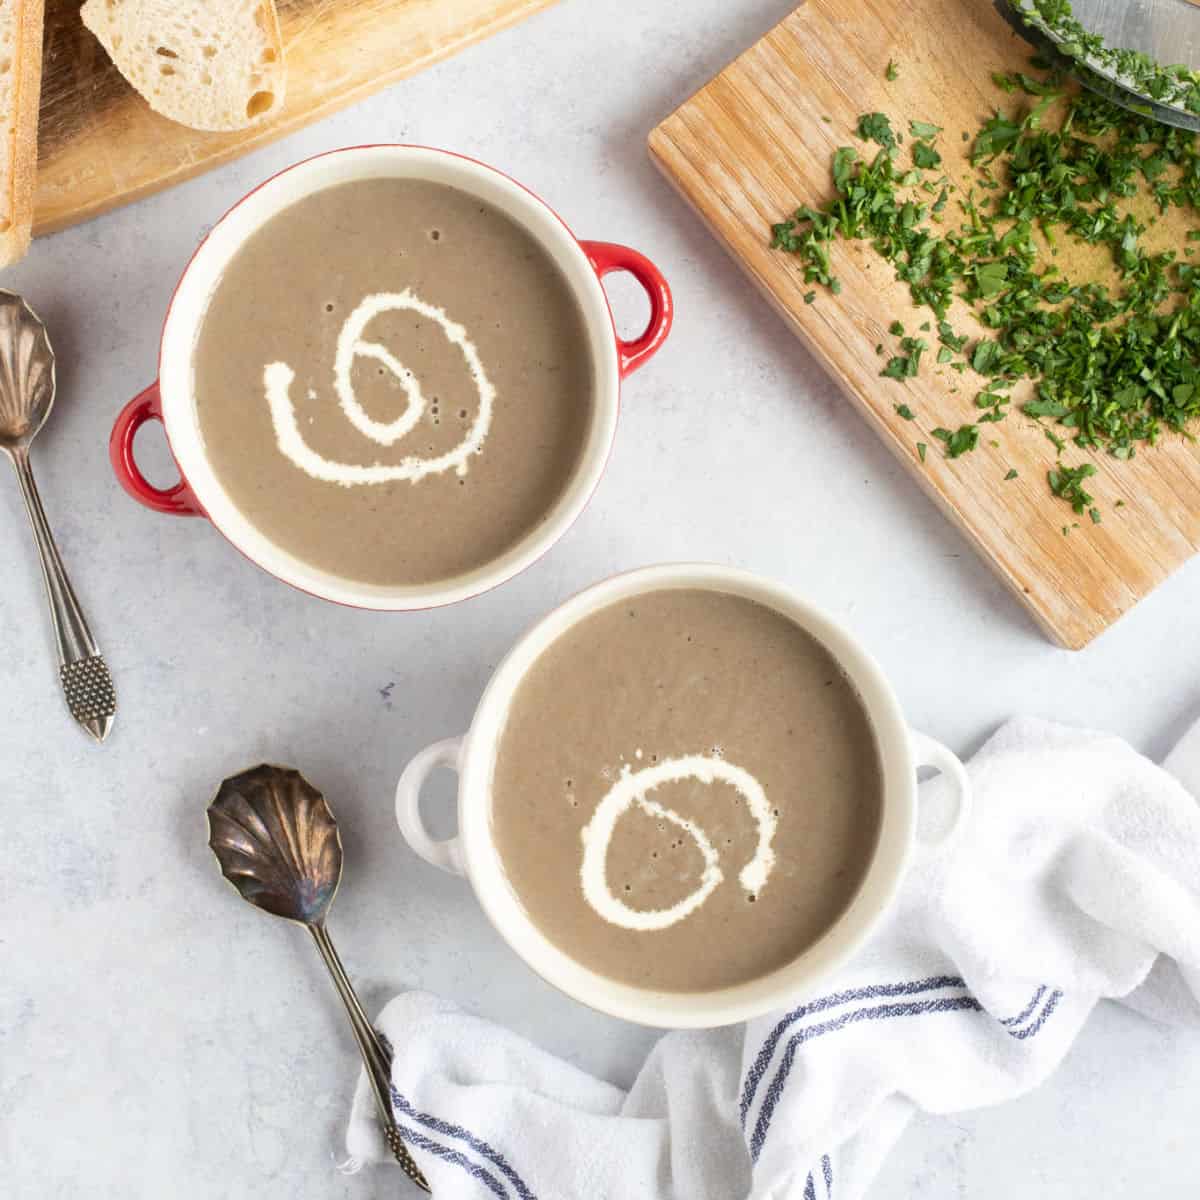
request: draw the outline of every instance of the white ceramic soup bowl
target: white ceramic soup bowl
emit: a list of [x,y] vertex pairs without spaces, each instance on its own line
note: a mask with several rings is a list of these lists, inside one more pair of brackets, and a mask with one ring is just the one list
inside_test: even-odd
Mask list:
[[[617,425],[620,381],[656,353],[670,330],[673,312],[670,290],[658,269],[640,253],[613,243],[578,241],[554,211],[531,192],[501,172],[468,158],[442,150],[406,145],[368,145],[337,150],[300,162],[264,182],[230,209],[199,246],[181,278],[167,313],[161,339],[157,382],[126,405],[114,423],[109,454],[118,480],[132,497],[157,512],[207,517],[236,548],[270,573],[307,593],[352,606],[393,611],[433,607],[468,598],[511,578],[547,551],[564,533],[586,505],[606,465]],[[198,424],[193,383],[193,351],[208,302],[229,262],[253,233],[282,210],[314,192],[351,181],[381,177],[419,179],[454,186],[499,209],[531,233],[559,267],[582,311],[592,358],[592,418],[581,457],[566,488],[544,520],[504,554],[463,575],[422,585],[384,586],[353,581],[318,568],[273,544],[242,514],[208,461]],[[629,271],[644,289],[650,302],[650,317],[643,335],[628,341],[617,336],[601,279],[613,271]],[[143,477],[133,454],[138,428],[151,419],[161,421],[181,479],[171,488],[156,488]]]
[[[745,1020],[785,1006],[831,972],[859,948],[891,906],[914,853],[947,846],[963,823],[971,795],[962,762],[941,744],[909,728],[887,679],[867,651],[846,629],[783,586],[741,570],[706,564],[670,564],[644,568],[605,580],[570,599],[527,632],[498,667],[484,693],[466,735],[436,743],[417,755],[402,773],[396,793],[397,823],[410,846],[432,865],[468,877],[485,912],[500,934],[536,973],[568,995],[596,1009],[637,1023],[668,1028],[716,1026]],[[836,923],[799,957],[768,975],[731,987],[699,993],[658,992],[621,983],[587,969],[550,941],[529,918],[511,885],[491,835],[492,777],[497,751],[513,697],[535,660],[568,629],[600,608],[643,594],[669,588],[702,588],[741,596],[773,608],[810,633],[830,651],[855,686],[873,724],[882,764],[883,802],[877,846],[857,895]],[[437,841],[429,834],[420,811],[421,788],[436,768],[448,768],[458,773],[457,836]],[[946,822],[934,841],[916,840],[917,770],[926,765],[946,775],[955,803],[953,819]]]

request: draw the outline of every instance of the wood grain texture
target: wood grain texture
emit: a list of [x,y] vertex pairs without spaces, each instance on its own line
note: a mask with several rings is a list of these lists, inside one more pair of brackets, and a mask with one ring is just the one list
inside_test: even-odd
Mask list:
[[[795,258],[769,248],[770,227],[804,202],[821,202],[831,194],[830,159],[837,146],[850,143],[859,113],[877,110],[891,113],[902,130],[913,117],[945,127],[940,141],[949,174],[960,180],[968,177],[962,131],[974,132],[995,107],[1013,103],[989,82],[992,70],[1025,69],[1030,52],[985,0],[810,0],[652,131],[649,144],[652,158],[825,366],[878,434],[1009,585],[1046,632],[1063,646],[1080,649],[1195,553],[1200,537],[1200,450],[1174,434],[1124,464],[1096,454],[1097,476],[1087,484],[1103,513],[1103,524],[1063,530],[1081,519],[1048,492],[1046,474],[1057,454],[1036,423],[1015,411],[1004,423],[982,426],[979,449],[956,460],[946,460],[930,430],[974,421],[979,377],[935,368],[928,354],[919,377],[903,383],[881,378],[876,345],[893,346],[887,327],[897,317],[912,331],[932,314],[915,308],[889,266],[866,244],[833,244],[833,265],[845,288],[837,298],[819,288],[815,304],[802,303],[808,286]],[[1155,230],[1155,240],[1183,241],[1175,216]],[[951,319],[960,332],[973,332],[971,319],[960,306]],[[1076,279],[1084,261],[1065,257],[1059,262]],[[917,413],[917,421],[905,421],[894,410],[903,401]],[[1072,466],[1088,457],[1072,444],[1063,459]],[[889,59],[899,66],[895,82],[884,78]],[[919,462],[916,442],[929,444],[926,464]],[[1020,476],[1005,482],[1010,467]]]
[[278,0],[288,71],[287,100],[279,114],[266,124],[235,133],[206,133],[189,130],[154,113],[127,84],[78,17],[83,0],[47,0],[45,54],[41,102],[35,232],[58,230],[190,177],[318,119],[548,6],[554,0]]

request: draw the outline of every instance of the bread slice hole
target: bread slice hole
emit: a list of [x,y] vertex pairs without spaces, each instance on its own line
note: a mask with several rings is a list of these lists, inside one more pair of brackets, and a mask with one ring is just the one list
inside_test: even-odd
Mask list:
[[163,76],[172,76],[176,73],[175,68],[168,63],[163,63],[160,67],[160,74]]
[[176,59],[180,56],[176,52],[167,47],[159,46],[156,50],[156,54],[159,56],[171,59]]
[[274,48],[268,47],[263,50],[261,57],[261,61],[267,64],[274,63],[277,59],[277,54]]
[[12,227],[12,221],[7,218],[0,218],[0,235],[10,231]]
[[252,119],[267,113],[274,106],[275,96],[272,91],[258,91],[251,96],[246,106],[246,117]]
[[7,57],[0,61],[0,75],[4,75],[8,74],[11,68],[12,60]]
[[211,44],[207,44],[203,46],[202,51],[204,58],[211,59],[215,57],[217,53],[217,47]]

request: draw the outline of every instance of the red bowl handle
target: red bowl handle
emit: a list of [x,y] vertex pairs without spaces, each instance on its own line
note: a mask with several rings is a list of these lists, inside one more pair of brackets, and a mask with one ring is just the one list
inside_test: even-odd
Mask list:
[[110,460],[118,481],[131,497],[154,511],[184,516],[205,516],[204,511],[187,485],[183,480],[166,490],[155,487],[147,481],[136,464],[134,453],[134,440],[139,429],[148,420],[162,421],[159,387],[157,381],[127,404],[114,422],[109,444]]
[[617,337],[621,377],[625,377],[648,361],[658,350],[670,332],[673,319],[673,300],[667,281],[655,265],[642,254],[624,245],[584,240],[582,246],[599,278],[616,271],[628,271],[644,289],[650,302],[650,317],[645,331],[636,339],[628,340]]

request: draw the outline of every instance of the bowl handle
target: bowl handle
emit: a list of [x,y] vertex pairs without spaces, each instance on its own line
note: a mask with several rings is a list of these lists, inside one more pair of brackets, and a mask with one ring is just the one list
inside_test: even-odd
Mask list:
[[628,340],[617,337],[621,378],[625,377],[648,361],[658,350],[670,332],[673,320],[673,303],[671,291],[664,276],[648,258],[631,248],[619,244],[583,240],[582,246],[598,276],[602,279],[614,271],[628,271],[644,289],[650,302],[650,316],[645,331],[636,339]]
[[943,744],[922,733],[909,731],[915,767],[932,767],[944,776],[953,798],[954,808],[953,814],[942,829],[929,839],[917,839],[918,850],[926,855],[936,854],[950,847],[960,834],[969,816],[972,799],[972,789],[965,767],[959,758]]
[[418,855],[433,866],[454,874],[465,875],[466,871],[460,836],[439,840],[428,834],[420,812],[421,791],[430,774],[441,766],[458,772],[464,738],[456,737],[435,743],[416,755],[404,770],[397,785],[395,801],[397,822],[404,838]]
[[138,468],[134,454],[134,441],[139,428],[149,420],[163,421],[159,385],[155,382],[124,406],[113,425],[109,443],[110,461],[120,484],[131,497],[154,511],[185,516],[205,516],[204,511],[183,479],[169,489],[160,489],[149,483]]

